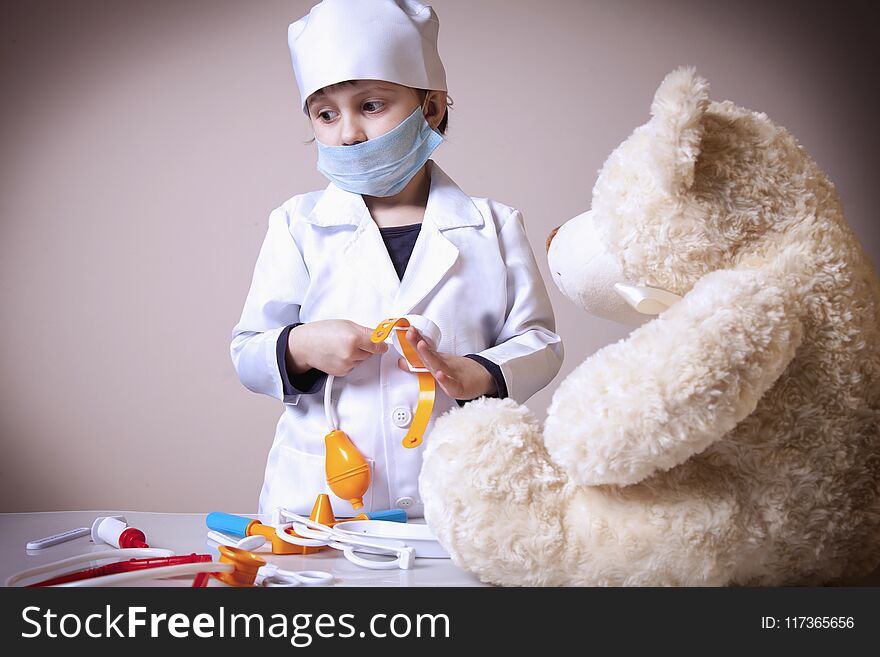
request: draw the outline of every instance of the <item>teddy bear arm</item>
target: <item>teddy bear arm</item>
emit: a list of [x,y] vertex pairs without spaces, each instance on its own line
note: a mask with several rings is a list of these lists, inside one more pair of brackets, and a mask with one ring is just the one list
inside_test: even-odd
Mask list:
[[789,304],[790,293],[753,272],[718,271],[704,277],[684,299],[657,318],[633,332],[628,338],[602,349],[569,374],[554,396],[545,425],[545,442],[552,457],[580,485],[610,484],[628,485],[675,466],[709,447],[755,410],[760,399],[791,361],[802,338],[801,323]]

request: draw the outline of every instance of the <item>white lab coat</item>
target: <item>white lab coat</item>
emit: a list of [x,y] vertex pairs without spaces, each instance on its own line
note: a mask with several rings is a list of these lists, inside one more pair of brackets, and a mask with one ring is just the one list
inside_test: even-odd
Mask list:
[[[427,316],[442,329],[439,351],[459,355],[477,353],[500,366],[510,397],[521,404],[549,383],[560,369],[564,353],[550,302],[518,210],[489,199],[468,197],[432,159],[428,161],[431,183],[422,226],[402,281],[398,277],[378,229],[360,194],[347,192],[330,183],[326,189],[294,196],[272,212],[241,317],[232,332],[231,357],[240,381],[249,389],[281,400],[285,405],[269,452],[258,512],[269,515],[278,505],[308,515],[319,493],[329,492],[335,514],[354,514],[350,503],[332,494],[325,481],[324,437],[329,431],[323,407],[323,393],[284,396],[275,345],[282,329],[291,323],[344,318],[373,329],[384,319],[411,314]],[[359,512],[404,507],[412,518],[423,515],[418,483],[422,454],[437,416],[458,405],[437,385],[433,412],[421,447],[407,449],[401,444],[417,404],[419,389],[416,375],[398,369],[398,354],[390,344],[387,353],[373,355],[333,383],[332,394],[340,425],[371,464],[372,482]]]

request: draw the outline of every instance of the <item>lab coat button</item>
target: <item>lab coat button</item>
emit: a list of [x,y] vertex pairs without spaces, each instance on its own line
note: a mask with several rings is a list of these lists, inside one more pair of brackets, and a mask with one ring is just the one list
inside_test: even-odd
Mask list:
[[393,409],[392,414],[392,422],[398,427],[403,428],[409,426],[412,419],[412,413],[409,408],[400,406]]
[[411,507],[414,503],[413,497],[405,496],[400,498],[395,502],[395,506],[399,508],[406,509]]

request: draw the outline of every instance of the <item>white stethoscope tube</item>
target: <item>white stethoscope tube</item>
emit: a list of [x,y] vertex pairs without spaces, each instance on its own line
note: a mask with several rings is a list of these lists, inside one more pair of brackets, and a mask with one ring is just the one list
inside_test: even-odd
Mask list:
[[335,376],[328,374],[325,384],[324,397],[324,407],[326,420],[330,431],[333,431],[339,428],[339,424],[338,417],[332,404],[331,397],[332,386]]
[[[215,562],[211,561],[172,565],[101,576],[53,585],[55,587],[97,587],[130,583],[137,580],[166,578],[203,573],[234,572],[233,564]],[[61,574],[74,571],[69,567],[84,563],[111,559],[117,561],[129,558],[166,557],[175,556],[172,550],[153,548],[127,548],[87,553],[33,568],[13,574],[5,580],[5,587],[13,587],[24,581],[61,570]],[[333,582],[334,576],[322,571],[303,571],[299,572],[284,570],[273,564],[267,564],[258,570],[255,585],[272,586],[323,585]]]
[[86,553],[19,572],[8,577],[3,584],[7,587],[15,586],[20,582],[36,576],[63,569],[69,572],[73,570],[67,567],[94,561],[107,560],[120,561],[121,557],[134,558],[163,557],[175,556],[174,552],[170,550],[157,548],[125,548]]

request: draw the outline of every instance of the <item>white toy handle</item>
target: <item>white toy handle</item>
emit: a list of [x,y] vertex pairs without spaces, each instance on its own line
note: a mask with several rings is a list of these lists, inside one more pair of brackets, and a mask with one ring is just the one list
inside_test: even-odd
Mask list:
[[[442,333],[439,327],[432,321],[426,317],[418,315],[403,315],[410,325],[416,328],[432,349],[436,349],[440,342],[442,337]],[[397,326],[392,332],[393,342],[395,347],[401,356],[405,356],[403,349],[397,338]]]
[[661,288],[646,286],[635,286],[615,283],[614,287],[618,294],[633,308],[640,313],[650,315],[658,315],[664,311],[683,297]]
[[19,572],[8,577],[3,585],[7,587],[17,586],[20,582],[57,570],[64,572],[69,572],[77,569],[71,567],[84,563],[95,562],[108,559],[117,561],[125,557],[134,558],[163,557],[175,556],[174,551],[158,548],[127,548],[121,549],[116,548],[112,549],[86,553]]
[[329,541],[319,537],[317,538],[309,538],[308,535],[300,530],[295,530],[298,536],[294,536],[284,531],[293,527],[293,522],[281,524],[276,526],[276,535],[282,540],[291,544],[299,546],[314,547],[326,546]]
[[[401,552],[397,554],[394,559],[386,561],[377,561],[360,557],[355,554],[355,546],[338,544],[336,545],[330,544],[334,547],[341,548],[346,559],[357,565],[371,569],[381,570],[402,569],[406,569],[410,566],[403,566],[404,556]],[[390,556],[386,551],[385,555]]]
[[[419,315],[404,315],[403,317],[415,328],[428,344],[431,349],[436,350],[442,338],[442,333],[439,327],[432,321],[426,317]],[[392,330],[390,336],[392,343],[399,355],[406,359],[406,355],[398,338],[398,330],[404,328],[399,326]],[[415,368],[407,361],[410,371],[415,372],[429,372],[428,368]],[[417,348],[414,343],[412,348]]]
[[[276,534],[285,541],[296,544],[303,544],[311,539],[313,545],[326,545],[343,551],[344,556],[357,565],[374,569],[389,569],[394,568],[411,569],[415,558],[415,549],[406,545],[403,541],[394,540],[381,544],[353,536],[294,513],[282,507],[278,507],[273,514],[274,520],[289,520],[290,522],[276,525]],[[354,555],[354,550],[363,548],[376,554],[397,555],[393,561],[375,561],[363,559]],[[284,532],[288,528],[292,528],[299,537],[294,537]]]

